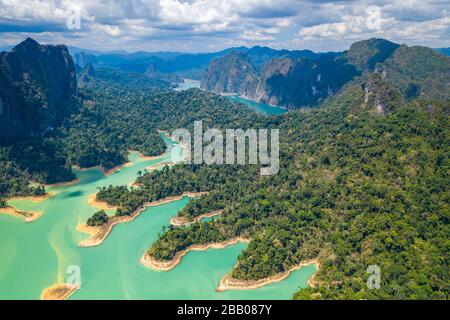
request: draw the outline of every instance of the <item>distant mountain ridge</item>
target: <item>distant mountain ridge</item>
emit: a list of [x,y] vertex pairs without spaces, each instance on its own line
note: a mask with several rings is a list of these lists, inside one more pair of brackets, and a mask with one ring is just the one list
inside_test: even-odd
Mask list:
[[157,78],[139,73],[123,71],[118,69],[99,67],[96,68],[90,63],[77,71],[78,83],[79,87],[84,87],[91,82],[111,82],[123,88],[134,91],[139,90],[144,91],[151,90],[166,90],[174,87],[168,81],[164,81]]
[[72,59],[66,47],[62,45],[41,45],[29,37],[9,52],[0,52],[0,140],[8,140],[42,134],[47,131],[51,130],[61,122],[65,115],[71,112],[75,106],[77,94],[77,83],[75,69]]
[[106,67],[146,74],[150,69],[152,74],[165,74],[166,79],[175,76],[179,78],[184,78],[201,79],[209,64],[214,59],[222,57],[232,52],[246,53],[252,63],[256,68],[261,69],[266,61],[273,59],[284,57],[291,57],[293,58],[306,57],[314,59],[321,55],[308,50],[278,50],[267,47],[256,46],[251,48],[243,47],[234,47],[217,52],[207,53],[195,53],[195,54],[171,52],[157,52],[113,53],[97,54],[76,50],[72,54],[75,63],[83,67],[90,62],[95,67]]
[[[320,60],[322,56],[328,57],[317,63],[321,65],[330,65],[329,60],[331,56],[340,64],[344,61],[337,58],[344,56],[348,58],[347,63],[356,67],[357,73],[361,74],[366,70],[372,71],[376,64],[383,61],[399,47],[399,45],[383,39],[371,39],[364,41],[355,42],[352,48],[344,52],[316,53],[309,50],[278,50],[267,47],[255,46],[250,48],[246,47],[234,47],[216,52],[206,53],[185,53],[168,51],[152,52],[141,51],[132,53],[117,51],[104,53],[76,48],[70,48],[74,62],[82,67],[89,63],[96,67],[105,68],[112,68],[124,71],[144,74],[152,79],[175,83],[182,82],[183,78],[202,80],[208,71],[208,67],[213,60],[222,58],[233,52],[245,54],[257,72],[264,78],[264,70],[266,63],[273,60],[289,58],[293,61],[304,58],[314,61]],[[342,80],[346,81],[355,74],[346,66],[346,73],[339,79],[330,73],[315,74],[316,77],[329,77],[333,78],[328,84],[326,81],[318,82],[304,75],[300,77],[305,81],[309,80],[310,84],[303,82],[301,90],[293,88],[290,82],[298,80],[289,76],[285,82],[289,84],[287,89],[298,96],[291,101],[286,101],[286,98],[271,94],[270,91],[280,91],[275,87],[269,86],[269,82],[256,85],[251,83],[244,86],[240,94],[254,100],[274,104],[281,103],[290,108],[295,108],[301,106],[312,106],[318,104],[330,95],[335,94],[342,84]],[[224,84],[213,85],[208,79],[209,84],[202,88],[213,87],[224,87]],[[442,54],[446,54],[446,49],[434,49]],[[271,82],[281,83],[281,79],[272,79]],[[253,92],[248,96],[250,87],[253,87]],[[308,72],[311,78],[315,72]],[[221,92],[219,88],[210,90]],[[364,56],[371,60],[363,61]],[[292,95],[287,92],[283,96]],[[272,88],[269,90],[263,90],[268,87]],[[304,70],[304,64],[300,69]]]

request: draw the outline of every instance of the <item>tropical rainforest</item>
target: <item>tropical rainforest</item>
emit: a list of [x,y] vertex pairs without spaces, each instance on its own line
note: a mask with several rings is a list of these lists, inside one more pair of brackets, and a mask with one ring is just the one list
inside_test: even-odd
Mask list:
[[[168,131],[181,127],[191,129],[194,120],[203,120],[204,128],[276,128],[280,130],[280,172],[273,176],[259,176],[259,165],[200,165],[180,164],[160,170],[140,173],[134,186],[109,186],[98,190],[97,199],[118,207],[115,215],[128,215],[147,202],[188,192],[203,191],[208,193],[191,200],[179,215],[189,220],[208,212],[222,210],[222,216],[206,222],[196,222],[186,226],[163,228],[159,238],[148,249],[148,254],[157,260],[169,260],[193,244],[203,244],[241,237],[252,239],[230,272],[235,279],[258,280],[287,271],[304,260],[317,258],[320,266],[312,285],[293,294],[294,299],[448,299],[450,293],[449,158],[450,144],[448,92],[434,92],[433,78],[426,70],[437,75],[441,86],[449,83],[446,71],[450,63],[449,58],[437,54],[430,57],[427,50],[386,45],[371,41],[349,57],[356,62],[360,74],[315,108],[295,110],[279,116],[268,116],[256,113],[219,95],[194,89],[181,92],[169,91],[154,86],[147,90],[116,81],[119,76],[89,74],[79,89],[77,110],[64,120],[58,128],[41,136],[2,146],[0,150],[0,197],[24,194],[41,194],[45,191],[40,184],[74,179],[70,166],[88,167],[98,165],[111,168],[126,161],[128,150],[136,150],[146,155],[158,155],[166,150],[157,130]],[[381,286],[378,291],[367,288],[367,267],[377,264],[381,271]],[[109,218],[100,210],[86,222],[90,225],[101,225]],[[423,65],[413,75],[409,70],[420,61]]]
[[[159,260],[168,260],[191,245],[222,241],[239,236],[252,239],[247,249],[242,252],[232,272],[234,279],[257,280],[284,272],[304,260],[318,258],[321,265],[312,287],[300,290],[293,297],[298,299],[447,299],[449,292],[448,237],[449,233],[449,128],[448,123],[449,103],[442,94],[434,95],[428,90],[426,98],[408,94],[411,83],[403,76],[403,83],[390,84],[379,73],[367,72],[344,87],[339,94],[325,101],[320,108],[290,112],[282,116],[241,117],[240,128],[280,128],[280,173],[272,177],[260,177],[255,166],[215,166],[179,165],[154,172],[145,172],[137,178],[138,188],[116,187],[102,188],[96,196],[100,200],[118,206],[117,215],[129,214],[144,203],[189,191],[208,191],[207,195],[192,200],[178,215],[188,219],[217,210],[224,212],[219,218],[182,227],[168,227],[163,230],[160,237],[148,250],[149,255]],[[367,267],[377,265],[382,271],[380,291],[367,289]],[[408,65],[411,58],[407,56],[400,62]],[[418,78],[423,89],[427,79]]]

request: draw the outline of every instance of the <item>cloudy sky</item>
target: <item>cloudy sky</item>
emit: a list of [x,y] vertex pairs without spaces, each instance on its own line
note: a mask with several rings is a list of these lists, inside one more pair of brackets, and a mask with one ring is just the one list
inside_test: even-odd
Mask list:
[[344,50],[354,41],[374,37],[382,37],[400,43],[411,45],[419,44],[434,47],[450,47],[450,0],[359,0],[355,1],[337,0],[333,1],[319,0],[104,0],[0,0],[0,47],[14,45],[29,36],[43,43],[60,43],[95,50],[159,51],[164,50],[192,52],[214,51],[233,46],[265,45],[276,48],[299,49],[307,48],[317,51]]

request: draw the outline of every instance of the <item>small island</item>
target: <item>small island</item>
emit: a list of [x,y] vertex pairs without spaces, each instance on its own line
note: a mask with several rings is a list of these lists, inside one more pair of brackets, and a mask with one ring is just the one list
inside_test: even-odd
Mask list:
[[[6,200],[0,198],[0,214],[6,214],[17,217],[22,219],[26,222],[31,222],[36,220],[42,215],[42,211],[37,211],[21,210],[14,207],[8,204]],[[15,201],[22,201],[22,200],[34,202],[39,202],[43,201],[47,199],[53,195],[53,193],[42,193],[44,194],[25,196],[14,196],[9,198],[8,201],[14,200]]]
[[42,212],[38,211],[27,211],[19,210],[15,208],[10,206],[5,206],[7,207],[0,207],[0,214],[6,214],[17,217],[22,219],[26,222],[30,222],[34,221],[39,218],[42,214]]
[[57,284],[48,288],[45,289],[41,295],[41,300],[67,300],[78,288],[77,286],[63,283],[64,284]]

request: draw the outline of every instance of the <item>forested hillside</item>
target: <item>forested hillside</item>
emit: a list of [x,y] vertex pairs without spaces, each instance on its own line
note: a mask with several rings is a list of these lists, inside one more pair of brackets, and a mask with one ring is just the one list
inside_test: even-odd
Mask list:
[[[449,277],[447,240],[450,229],[448,223],[448,148],[449,142],[448,103],[415,101],[383,116],[373,112],[376,106],[364,104],[364,93],[360,86],[354,85],[319,109],[312,111],[292,112],[279,118],[247,119],[252,126],[279,127],[281,131],[281,169],[278,175],[271,177],[259,177],[255,167],[203,166],[180,165],[173,168],[144,174],[137,181],[142,187],[130,190],[126,187],[112,187],[99,190],[98,199],[119,206],[118,214],[128,214],[144,202],[154,200],[188,191],[211,191],[208,195],[192,201],[179,214],[189,219],[207,212],[223,210],[222,216],[209,222],[197,223],[187,227],[169,227],[147,252],[158,260],[170,260],[175,254],[191,245],[221,241],[239,236],[253,239],[238,259],[238,264],[233,268],[232,276],[239,279],[254,280],[271,276],[289,269],[303,260],[319,257],[321,267],[316,279],[317,287],[300,290],[295,298],[351,298],[355,299],[392,298],[448,298],[448,281]],[[382,285],[380,290],[368,290],[366,284],[368,265],[379,265],[382,271]]]
[[[434,99],[414,99],[404,84],[392,83],[393,70],[383,73],[368,73],[346,86],[342,93],[330,99],[316,110],[292,112],[280,117],[243,118],[242,127],[278,127],[281,131],[281,172],[273,177],[259,177],[254,166],[232,168],[225,166],[195,166],[181,165],[158,172],[146,173],[138,178],[139,188],[116,187],[104,188],[97,195],[98,199],[119,206],[118,215],[129,214],[144,203],[189,191],[209,191],[208,195],[192,201],[181,211],[180,216],[190,219],[208,212],[222,210],[223,215],[213,221],[193,224],[187,227],[169,227],[149,249],[148,254],[158,260],[168,260],[191,245],[222,241],[240,236],[253,239],[231,272],[234,279],[257,280],[286,271],[301,261],[318,257],[321,265],[314,287],[299,291],[294,298],[343,298],[362,299],[385,298],[448,298],[448,259],[447,236],[450,230],[448,223],[448,147],[449,143],[448,102],[441,94],[428,89],[426,97]],[[368,265],[378,265],[383,273],[381,290],[368,290],[366,284]],[[383,60],[388,67],[399,58],[382,58],[361,59],[376,69]],[[429,72],[417,73],[416,80],[423,84],[435,69],[429,67]],[[437,55],[430,58],[429,63],[445,66],[448,61]],[[400,70],[401,78],[406,80],[407,68]],[[441,85],[449,85],[444,75]],[[370,55],[380,57],[376,49]],[[415,62],[421,55],[413,54]]]
[[45,184],[68,181],[75,178],[71,170],[71,165],[77,165],[83,168],[99,165],[106,169],[110,169],[127,161],[128,150],[136,150],[147,156],[159,155],[165,151],[165,145],[157,130],[166,130],[191,126],[194,120],[203,119],[204,123],[210,125],[222,122],[239,124],[244,114],[248,114],[248,110],[214,94],[200,93],[197,89],[186,92],[160,91],[168,87],[166,83],[139,75],[118,70],[106,69],[87,69],[80,71],[79,103],[77,112],[66,118],[60,126],[41,136],[21,140],[14,143],[0,145],[0,199],[11,196],[39,195],[45,192],[40,184]]

